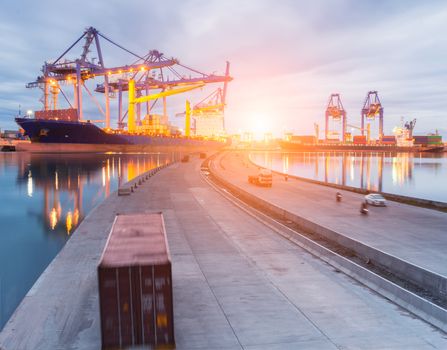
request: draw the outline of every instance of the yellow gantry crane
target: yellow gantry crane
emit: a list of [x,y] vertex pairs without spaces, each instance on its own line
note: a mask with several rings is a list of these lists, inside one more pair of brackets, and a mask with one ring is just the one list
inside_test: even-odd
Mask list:
[[[149,95],[138,97],[135,96],[135,81],[131,78],[128,83],[128,132],[130,133],[135,132],[136,128],[135,117],[135,105],[138,103],[143,103],[160,98],[177,94],[185,92],[202,87],[206,84],[202,82],[195,84],[193,84],[179,88],[162,91],[161,92]],[[187,104],[188,107],[188,101]],[[190,111],[190,105],[189,108]]]
[[[220,113],[224,114],[225,104],[225,99],[226,89],[227,82],[225,82],[223,90],[219,88],[206,97],[201,101],[192,107],[190,101],[186,99],[185,112],[176,114],[176,116],[180,117],[185,116],[185,136],[190,136],[191,132],[191,119],[195,117],[202,116],[211,115]],[[229,73],[229,67],[227,62],[227,68],[226,77]]]

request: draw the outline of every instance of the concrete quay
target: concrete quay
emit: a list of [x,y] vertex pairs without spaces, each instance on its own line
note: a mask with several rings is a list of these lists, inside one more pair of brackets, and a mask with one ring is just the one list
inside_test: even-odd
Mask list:
[[201,161],[194,157],[190,163],[176,163],[160,171],[138,186],[130,195],[120,196],[113,194],[83,221],[66,245],[34,285],[0,334],[0,348],[7,350],[20,349],[100,349],[100,331],[96,268],[115,214],[141,212],[162,211],[165,219],[173,266],[175,336],[178,349],[264,350],[291,349],[447,349],[447,335],[426,323],[283,238],[271,229],[235,206],[210,187],[200,174]]
[[[389,201],[387,207],[369,207],[370,214],[366,216],[359,213],[360,204],[363,200],[363,195],[319,185],[291,178],[286,181],[284,177],[279,175],[273,175],[273,189],[258,187],[248,184],[247,179],[248,174],[256,174],[257,168],[249,163],[244,152],[229,152],[221,154],[214,162],[216,171],[228,181],[247,192],[252,194],[282,208],[323,226],[334,230],[348,237],[385,252],[447,278],[447,258],[445,254],[447,247],[447,213],[437,211]],[[338,190],[344,196],[340,203],[335,202],[335,194]]]
[[[351,220],[355,208],[350,208],[353,212],[349,213],[340,203],[335,202],[335,189],[299,179],[295,182],[286,180],[283,174],[274,176],[277,182],[274,190],[256,187],[247,183],[248,174],[257,174],[258,168],[248,160],[247,154],[238,152],[218,154],[209,165],[214,177],[239,197],[261,209],[288,222],[296,223],[300,229],[324,238],[341,248],[349,250],[348,254],[354,253],[362,261],[367,261],[370,266],[386,270],[386,275],[393,274],[392,280],[401,279],[401,285],[407,285],[407,281],[413,284],[413,288],[421,290],[424,297],[420,297],[368,271],[372,268],[362,268],[354,263],[343,262],[345,272],[374,289],[443,330],[447,332],[447,312],[445,308],[447,301],[447,279],[445,275],[418,265],[412,259],[402,258],[400,252],[407,253],[408,245],[413,243],[411,237],[406,237],[406,226],[393,229],[398,233],[402,233],[402,248],[397,244],[390,244],[394,250],[386,249],[390,239],[379,234],[387,233],[387,224],[383,222],[369,221],[361,214],[355,215],[362,221],[358,222],[353,219],[353,225],[342,230],[338,224],[344,219]],[[316,255],[322,258],[335,255],[325,247],[316,247],[317,243],[313,243],[303,236],[291,231],[292,236],[300,241],[308,251],[325,251]],[[371,241],[365,241],[359,233],[369,228],[369,232]],[[444,309],[426,300],[427,290],[431,295],[431,299],[444,305]],[[436,246],[436,242],[431,247],[442,257],[442,247]],[[445,259],[440,258],[436,267],[444,268]],[[432,219],[428,217],[418,228],[423,231],[425,223]],[[407,215],[417,208],[407,205],[406,209],[410,211]],[[363,200],[363,196],[357,195],[358,205]],[[437,233],[441,239],[445,237],[442,230]],[[351,271],[362,269],[360,275]],[[309,194],[316,199],[311,202]],[[332,207],[333,215],[328,215]],[[327,200],[328,192],[332,199]],[[399,218],[405,217],[402,213]],[[444,222],[447,215],[444,213]],[[331,257],[328,261],[334,261]],[[434,212],[429,210],[428,214]],[[325,220],[329,217],[331,221]]]

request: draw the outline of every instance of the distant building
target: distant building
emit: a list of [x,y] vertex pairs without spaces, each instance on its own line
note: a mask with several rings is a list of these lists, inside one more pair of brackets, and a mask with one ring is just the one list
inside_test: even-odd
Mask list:
[[5,138],[12,139],[16,139],[23,135],[19,132],[21,131],[15,130],[5,130],[1,131],[0,129],[0,137]]

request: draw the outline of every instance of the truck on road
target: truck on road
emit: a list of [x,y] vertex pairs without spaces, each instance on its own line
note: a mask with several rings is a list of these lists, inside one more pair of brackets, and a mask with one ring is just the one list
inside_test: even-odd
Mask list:
[[249,183],[257,185],[257,186],[272,187],[272,174],[271,170],[267,169],[261,169],[257,175],[249,175],[248,177],[248,181]]

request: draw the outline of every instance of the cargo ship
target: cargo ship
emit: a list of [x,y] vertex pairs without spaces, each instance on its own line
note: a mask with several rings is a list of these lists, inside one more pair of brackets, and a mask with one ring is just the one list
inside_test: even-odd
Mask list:
[[281,141],[280,144],[281,149],[288,151],[357,151],[390,152],[444,152],[444,145],[427,145],[401,146],[385,144],[360,144],[338,143],[303,143],[291,141]]
[[152,135],[129,133],[123,130],[105,130],[88,121],[76,121],[19,117],[15,119],[17,123],[24,131],[24,135],[29,137],[31,142],[16,145],[16,151],[47,152],[156,152],[177,151],[181,152],[186,151],[200,151],[216,149],[225,145],[225,141],[209,140],[178,136]]
[[352,142],[341,142],[337,139],[317,140],[316,136],[310,135],[306,135],[300,136],[296,135],[288,135],[288,140],[280,141],[280,147],[285,150],[294,151],[363,151],[386,152],[444,152],[444,147],[442,140],[442,136],[438,135],[413,136],[408,128],[400,127],[395,127],[393,136],[383,136],[379,142],[375,141],[371,142],[366,135],[353,136]]

